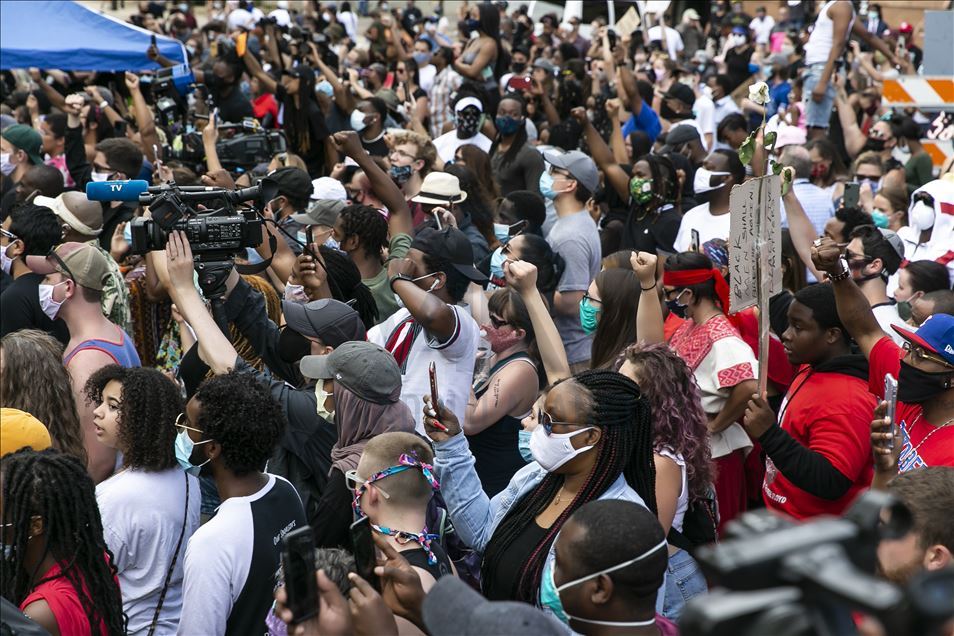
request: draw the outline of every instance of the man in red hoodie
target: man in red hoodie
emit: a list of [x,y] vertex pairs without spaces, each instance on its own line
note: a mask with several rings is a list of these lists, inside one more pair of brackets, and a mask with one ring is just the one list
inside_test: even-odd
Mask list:
[[877,401],[868,391],[868,367],[863,355],[850,355],[848,332],[839,320],[832,285],[817,284],[797,292],[788,312],[789,324],[781,339],[790,362],[799,369],[781,405],[778,427],[775,414],[762,397],[752,396],[745,414],[744,425],[751,437],[758,439],[766,453],[766,473],[762,487],[766,507],[798,519],[824,514],[840,515],[871,482],[873,469],[869,438],[871,417]]

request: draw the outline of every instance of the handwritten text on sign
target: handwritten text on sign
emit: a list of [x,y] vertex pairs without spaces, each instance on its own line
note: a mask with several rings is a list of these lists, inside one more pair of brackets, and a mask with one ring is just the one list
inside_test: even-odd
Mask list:
[[[759,256],[763,258],[761,279],[765,301],[783,288],[780,266],[781,237],[780,230],[780,200],[781,180],[776,174],[752,180],[733,188],[730,197],[730,228],[729,255],[731,300],[730,311],[734,313],[758,303],[759,267]],[[762,216],[760,224],[759,215],[761,210]]]

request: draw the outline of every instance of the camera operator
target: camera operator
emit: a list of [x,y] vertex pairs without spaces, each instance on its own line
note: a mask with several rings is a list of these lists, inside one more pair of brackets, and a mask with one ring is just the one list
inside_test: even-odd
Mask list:
[[[229,122],[240,122],[245,118],[254,116],[251,101],[246,98],[241,89],[241,78],[243,71],[241,63],[237,58],[233,49],[229,49],[224,55],[219,55],[212,64],[212,73],[196,68],[192,68],[196,83],[203,84],[207,87],[215,105],[219,109],[221,120]],[[167,69],[177,64],[161,55],[155,46],[150,46],[147,52],[148,57]]]
[[877,548],[879,573],[893,583],[906,586],[917,572],[941,570],[954,564],[954,471],[953,467],[937,466],[913,470],[897,476],[888,484],[887,490],[904,504],[912,514],[913,530],[902,537],[894,539],[882,539]]
[[[954,344],[954,316],[947,314],[933,314],[914,332],[896,325],[891,326],[905,341],[903,348],[897,345],[881,328],[864,294],[852,278],[851,270],[842,254],[841,246],[825,236],[816,240],[812,248],[812,260],[817,270],[827,272],[833,284],[839,317],[869,362],[869,390],[880,399],[884,399],[884,378],[888,373],[898,380],[896,420],[895,425],[902,439],[893,439],[893,433],[872,433],[872,440],[879,443],[875,446],[877,475],[874,483],[895,472],[904,472],[926,466],[954,466]],[[885,417],[887,404],[883,401],[874,412],[879,417]],[[885,442],[893,441],[893,449],[880,447]]]
[[[289,248],[297,255],[301,253],[302,247],[294,240],[304,228],[302,224],[294,220],[293,216],[304,212],[308,205],[310,196],[313,189],[311,179],[306,171],[293,167],[287,167],[276,170],[268,175],[268,179],[278,186],[278,193],[267,205],[276,222],[287,234],[279,232],[279,236],[284,239]],[[261,246],[260,252],[263,257],[267,257],[267,253],[262,253],[265,247]]]
[[[242,58],[250,76],[257,78],[266,91],[274,93],[280,105],[279,121],[285,132],[290,150],[304,159],[311,174],[316,177],[322,174],[325,164],[325,141],[329,136],[322,112],[315,96],[315,74],[311,67],[303,64],[288,68],[281,64],[281,81],[277,82],[274,78],[263,70],[261,65],[251,51],[246,50]],[[276,31],[274,23],[265,26],[265,33],[271,48]]]
[[[309,523],[314,524],[314,514],[331,468],[330,450],[337,440],[333,417],[335,408],[331,381],[319,385],[300,376],[298,362],[307,355],[326,355],[346,341],[366,339],[364,325],[356,312],[345,304],[331,299],[319,300],[303,305],[286,301],[282,303],[286,323],[281,329],[267,317],[264,298],[233,270],[227,282],[228,294],[224,309],[227,318],[248,341],[267,366],[267,371],[257,371],[243,360],[209,314],[193,286],[191,248],[186,238],[178,232],[171,234],[166,248],[171,286],[169,292],[180,312],[196,335],[199,358],[210,367],[213,374],[220,375],[235,371],[252,374],[268,390],[281,407],[288,424],[279,444],[269,462],[269,470],[288,479],[300,494]],[[194,355],[185,355],[181,373],[184,378],[200,375]]]

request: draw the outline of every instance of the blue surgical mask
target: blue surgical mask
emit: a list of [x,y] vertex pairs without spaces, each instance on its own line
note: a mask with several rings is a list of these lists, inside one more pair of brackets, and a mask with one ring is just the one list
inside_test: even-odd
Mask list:
[[123,230],[123,235],[124,239],[130,247],[132,244],[131,223],[126,223]]
[[333,87],[331,83],[326,80],[323,80],[316,85],[316,90],[330,97],[334,96],[333,95]]
[[880,185],[880,180],[876,179],[858,179],[859,183],[868,183],[871,189],[873,195],[878,192]]
[[493,226],[494,230],[494,234],[498,241],[502,243],[507,243],[510,239],[510,225],[498,223],[494,223]]
[[552,176],[547,170],[540,174],[539,183],[539,188],[542,196],[551,200],[555,199],[560,194],[553,190],[553,186],[554,180]]
[[206,459],[206,461],[199,465],[195,465],[191,463],[191,456],[196,445],[200,445],[208,442],[212,440],[204,440],[197,443],[192,441],[188,434],[188,430],[183,430],[177,434],[175,442],[175,450],[176,458],[180,466],[189,474],[195,476],[199,476],[201,468],[208,463],[212,459]]
[[530,439],[532,435],[532,432],[521,428],[518,432],[518,447],[521,457],[528,463],[534,461],[532,453],[530,449]]
[[412,57],[417,63],[419,67],[424,66],[428,63],[430,59],[430,55],[426,52],[416,52],[412,54]]
[[887,214],[880,210],[874,209],[871,214],[874,225],[879,228],[888,228],[889,224],[889,219]]
[[503,253],[503,248],[499,246],[493,253],[491,257],[489,272],[490,270],[491,281],[498,287],[505,285],[505,273],[503,268],[506,258]]
[[601,309],[593,306],[590,302],[588,298],[583,298],[580,302],[579,309],[580,319],[583,330],[587,335],[593,334],[596,330],[598,322],[598,317]]

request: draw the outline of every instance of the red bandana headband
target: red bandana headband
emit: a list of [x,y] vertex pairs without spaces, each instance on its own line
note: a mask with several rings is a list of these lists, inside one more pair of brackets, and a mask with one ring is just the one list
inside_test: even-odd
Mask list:
[[729,306],[729,287],[720,270],[714,268],[710,269],[702,269],[675,271],[665,271],[663,277],[663,284],[667,286],[682,287],[698,284],[711,280],[715,281],[715,292],[722,306],[723,313],[728,314]]

